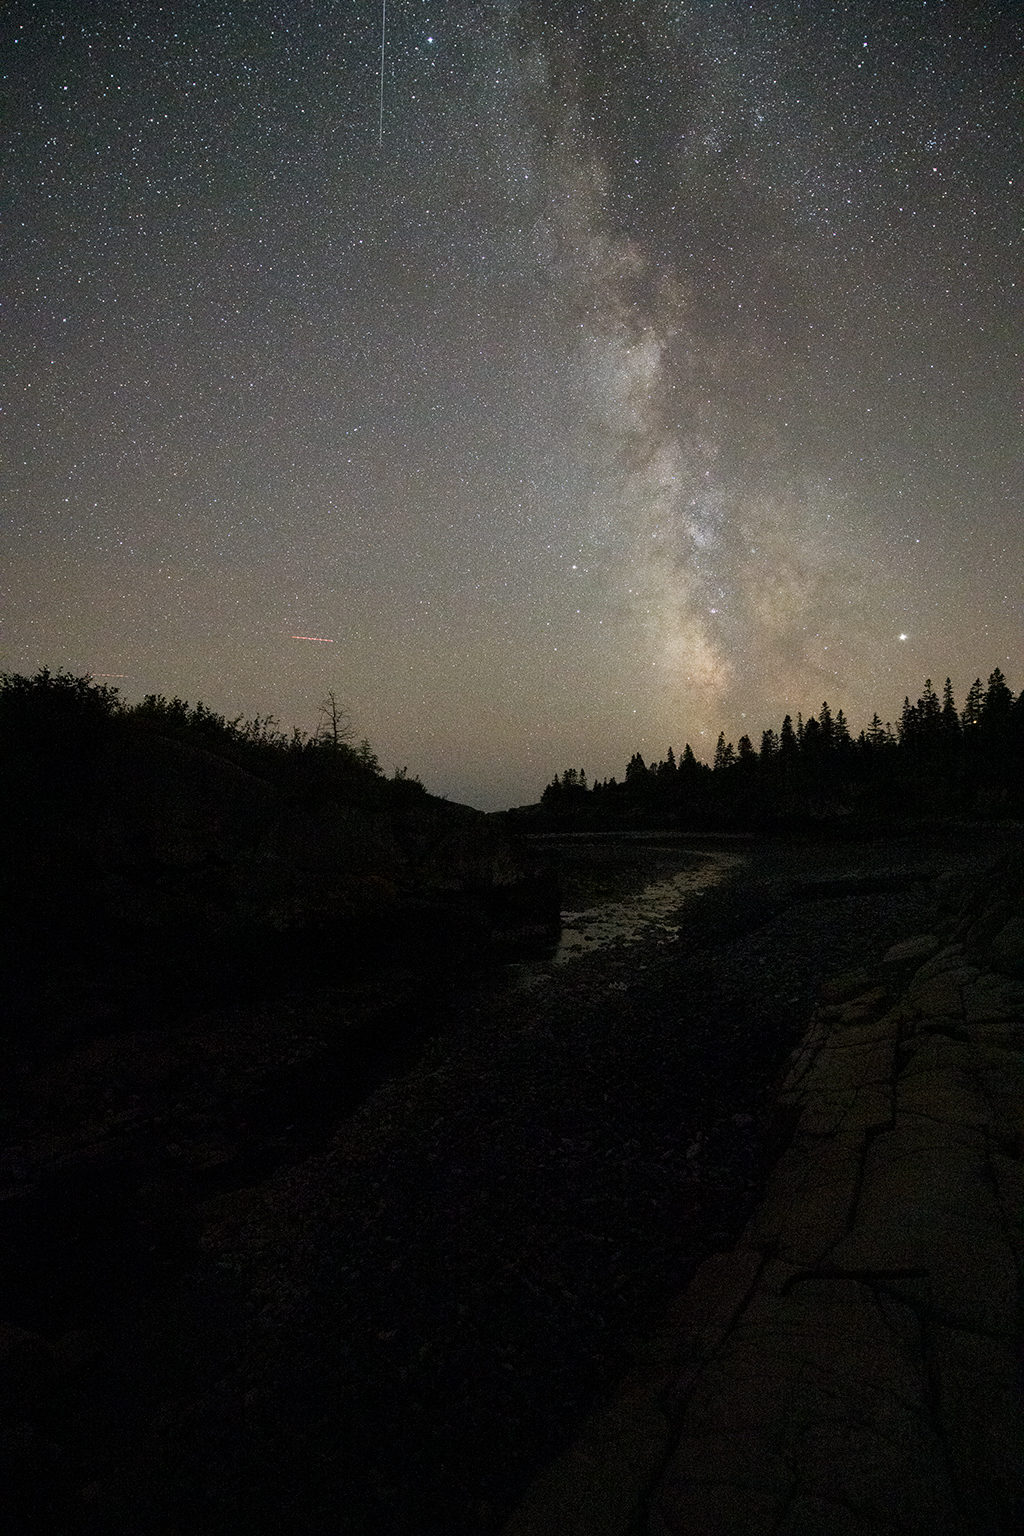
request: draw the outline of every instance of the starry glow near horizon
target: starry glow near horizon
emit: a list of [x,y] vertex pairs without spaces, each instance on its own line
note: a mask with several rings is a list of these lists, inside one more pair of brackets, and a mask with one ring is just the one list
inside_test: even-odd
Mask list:
[[856,728],[951,674],[958,698],[995,664],[1019,690],[1024,579],[1020,288],[1021,16],[1017,5],[720,3],[674,0],[601,4],[390,0],[379,152],[380,6],[308,1],[287,8],[254,4],[110,9],[27,3],[3,21],[10,152],[2,483],[4,580],[0,667],[23,672],[45,664],[118,677],[128,699],[155,691],[312,729],[331,688],[388,767],[407,763],[434,791],[490,808],[531,800],[567,764],[619,777],[631,753],[711,752],[719,729],[734,739],[830,701]]

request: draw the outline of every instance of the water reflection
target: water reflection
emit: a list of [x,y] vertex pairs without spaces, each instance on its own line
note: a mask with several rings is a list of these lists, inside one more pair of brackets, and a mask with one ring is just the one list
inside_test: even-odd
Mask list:
[[677,936],[680,930],[681,910],[686,902],[718,884],[738,866],[748,861],[738,855],[719,851],[688,852],[689,867],[651,883],[620,900],[608,901],[582,909],[562,911],[562,933],[551,963],[559,965],[611,944],[630,944],[645,939],[667,942]]

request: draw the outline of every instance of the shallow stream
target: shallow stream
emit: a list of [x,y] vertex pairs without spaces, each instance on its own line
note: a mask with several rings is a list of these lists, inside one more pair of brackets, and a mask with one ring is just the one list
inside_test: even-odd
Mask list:
[[668,944],[677,938],[686,921],[686,912],[700,897],[751,863],[752,839],[739,836],[681,836],[671,833],[624,833],[548,835],[528,839],[532,853],[556,869],[561,893],[561,932],[557,945],[544,956],[543,968],[558,967],[612,946],[629,946],[643,942]]
[[665,874],[619,899],[608,899],[577,909],[562,910],[562,933],[551,963],[559,965],[611,944],[631,944],[644,939],[667,942],[679,935],[684,906],[721,882],[729,874],[747,861],[740,855],[721,851],[697,852],[680,848],[675,856],[686,865],[675,873]]

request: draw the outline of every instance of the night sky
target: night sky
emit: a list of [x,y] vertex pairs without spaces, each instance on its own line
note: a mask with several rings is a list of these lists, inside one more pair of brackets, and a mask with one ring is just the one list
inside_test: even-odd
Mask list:
[[1024,500],[1021,355],[1024,9],[1019,3],[642,0],[638,3],[389,0],[382,70],[382,6],[370,0],[14,4],[3,10],[3,320],[0,491],[0,669],[30,673],[43,664],[110,678],[131,702],[152,691],[312,730],[332,688],[389,772],[405,764],[433,791],[489,809],[531,801],[564,766],[620,777],[633,751],[655,760],[688,742],[707,761],[721,728],[733,740],[830,703],[857,729],[951,675],[958,705],[974,677],[1000,665],[1015,692],[1023,688]]

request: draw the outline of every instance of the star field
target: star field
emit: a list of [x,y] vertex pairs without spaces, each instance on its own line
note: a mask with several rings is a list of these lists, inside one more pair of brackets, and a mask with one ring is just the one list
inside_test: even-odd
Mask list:
[[434,791],[490,809],[536,799],[553,772],[577,763],[594,779],[688,742],[707,759],[721,728],[734,739],[830,701],[856,729],[950,674],[958,699],[996,664],[1019,692],[1024,575],[1021,356],[1022,16],[1016,4],[665,0],[597,4],[390,0],[381,75],[381,6],[349,0],[176,5],[15,4],[2,19],[6,183],[0,492],[0,668],[30,672],[42,664],[115,677],[130,700],[154,691],[311,730],[330,687],[389,768],[406,764]]

